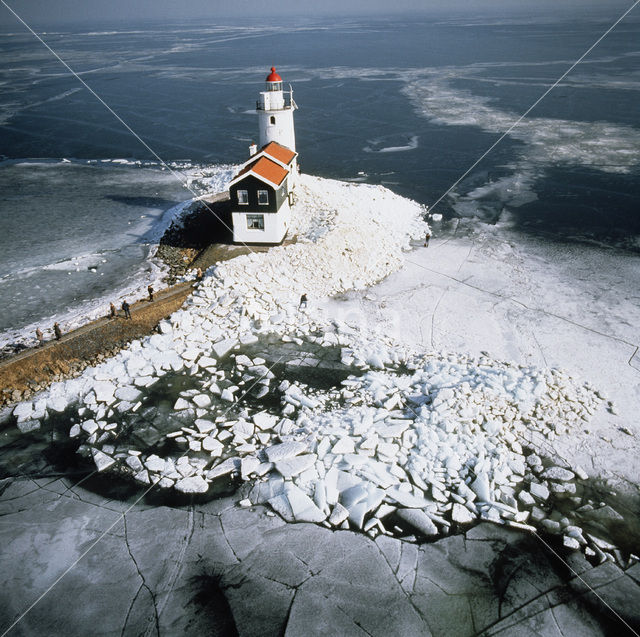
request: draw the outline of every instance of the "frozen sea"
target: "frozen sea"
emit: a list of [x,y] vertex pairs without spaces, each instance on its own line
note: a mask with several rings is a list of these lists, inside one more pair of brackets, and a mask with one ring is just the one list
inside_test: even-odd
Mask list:
[[[258,134],[252,107],[271,64],[292,84],[297,104],[296,133],[302,171],[327,177],[380,184],[429,206],[438,200],[460,177],[622,13],[610,7],[591,14],[532,17],[429,16],[408,18],[266,21],[253,23],[99,24],[68,28],[37,26],[43,38],[180,177],[163,167],[41,44],[18,24],[0,33],[0,221],[0,345],[19,341],[40,325],[48,327],[57,319],[68,325],[106,311],[109,300],[134,295],[162,275],[151,257],[153,243],[172,214],[195,193],[224,188],[234,166],[246,159],[248,145]],[[541,242],[596,245],[607,251],[640,252],[640,10],[633,12],[481,162],[433,209],[446,219],[435,231],[452,233],[456,217],[474,217],[480,223],[503,224]]]

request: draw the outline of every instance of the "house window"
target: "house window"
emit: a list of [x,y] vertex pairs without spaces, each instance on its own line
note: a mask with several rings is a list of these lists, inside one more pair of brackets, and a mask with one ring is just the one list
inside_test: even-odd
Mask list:
[[255,230],[264,230],[264,215],[261,214],[257,215],[247,215],[247,228]]
[[238,190],[237,193],[238,200],[238,204],[245,204],[245,205],[249,203],[248,195],[248,191],[246,190]]
[[276,118],[275,116],[271,116],[270,119],[270,123],[271,125],[275,125],[276,123]]
[[269,194],[267,190],[258,190],[258,201],[259,205],[268,205],[269,203]]

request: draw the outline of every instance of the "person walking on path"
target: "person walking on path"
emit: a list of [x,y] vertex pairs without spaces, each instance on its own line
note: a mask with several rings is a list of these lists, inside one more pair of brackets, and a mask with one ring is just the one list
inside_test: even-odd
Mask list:
[[56,340],[60,340],[62,336],[62,332],[60,327],[58,323],[56,322],[53,327]]
[[116,318],[117,316],[117,310],[113,302],[111,302],[110,305],[110,318]]
[[301,296],[299,305],[299,309],[300,309],[304,306],[306,309],[307,305],[307,301],[308,301],[306,293],[303,293]]
[[152,285],[150,283],[147,288],[150,302],[154,300],[154,289]]
[[201,268],[197,268],[196,275],[196,279],[197,281],[201,281],[203,277],[203,273]]
[[429,231],[428,230],[425,234],[424,248],[429,246],[429,244],[431,236],[431,232]]
[[131,320],[132,316],[131,318],[130,306],[129,304],[125,299],[122,304],[122,309],[124,312],[126,320],[127,319]]
[[40,328],[37,328],[35,332],[36,332],[36,336],[38,341],[38,346],[43,346],[44,344],[44,335]]

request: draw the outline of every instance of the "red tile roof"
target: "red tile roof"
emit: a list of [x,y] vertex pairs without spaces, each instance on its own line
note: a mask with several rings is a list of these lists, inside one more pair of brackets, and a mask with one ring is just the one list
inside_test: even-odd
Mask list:
[[277,160],[285,164],[289,165],[296,155],[295,152],[275,142],[270,142],[260,150],[273,157]]
[[281,184],[285,178],[289,173],[289,171],[268,158],[263,156],[256,161],[245,166],[234,179],[232,183],[236,181],[240,177],[250,172],[263,179],[277,186]]

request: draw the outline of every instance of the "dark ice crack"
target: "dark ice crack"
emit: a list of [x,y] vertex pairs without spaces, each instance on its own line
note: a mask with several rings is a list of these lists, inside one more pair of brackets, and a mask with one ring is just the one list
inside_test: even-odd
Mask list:
[[[499,632],[513,628],[525,620],[529,620],[547,611],[564,605],[572,600],[577,601],[592,593],[596,593],[599,589],[607,586],[619,579],[619,577],[595,586],[590,586],[582,591],[578,592],[571,588],[570,583],[565,583],[555,586],[540,594],[527,600],[519,606],[514,608],[502,617],[484,627],[478,634],[483,634],[488,630],[497,625],[507,620],[515,614],[525,610],[529,606],[537,602],[543,598],[547,601],[544,607],[533,611],[520,617],[513,623],[500,627]],[[557,598],[562,601],[555,603],[550,602],[549,594],[564,590],[568,594],[564,595],[558,594]]]
[[237,562],[240,563],[241,561],[228,538],[225,530],[223,521],[221,516],[219,516],[220,527],[222,531],[222,534],[228,546]]
[[351,616],[345,609],[341,607],[339,603],[335,603],[336,608],[342,612],[349,620],[363,632],[370,637],[374,637],[374,635],[368,631],[363,627],[361,623]]
[[[184,540],[181,547],[172,570],[168,578],[167,585],[164,590],[158,592],[158,597],[162,596],[162,601],[157,605],[154,597],[154,607],[155,607],[159,636],[159,619],[164,609],[170,598],[184,564],[185,555],[193,537],[195,529],[195,515],[193,505],[188,508],[187,523],[187,528],[184,536]],[[149,637],[151,630],[151,625],[145,633],[145,637]]]
[[[416,611],[418,615],[427,626],[430,632],[432,632],[427,618],[413,600],[411,594],[406,590],[398,579],[397,574],[398,567],[395,571],[389,562],[383,550],[374,542],[374,544],[377,548],[392,574],[403,594],[412,608]],[[417,565],[414,568],[415,576],[413,582],[412,593],[415,586],[415,580],[419,575]]]
[[129,555],[141,580],[141,584],[130,604],[121,632],[121,637],[124,637],[125,631],[127,627],[128,621],[140,593],[143,589],[147,589],[153,604],[156,634],[160,636],[159,619],[159,615],[156,601],[156,597],[154,593],[148,585],[145,578],[131,549],[128,536],[127,523],[126,514],[123,514],[124,538]]
[[562,637],[564,637],[564,633],[561,628],[558,622],[554,612],[554,607],[550,605],[550,614],[558,631]]

